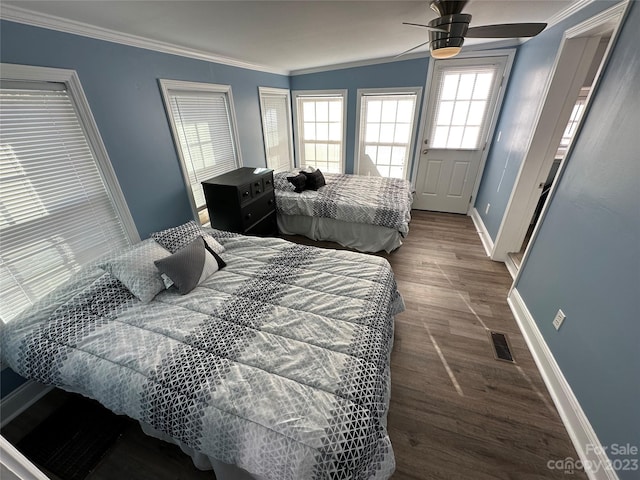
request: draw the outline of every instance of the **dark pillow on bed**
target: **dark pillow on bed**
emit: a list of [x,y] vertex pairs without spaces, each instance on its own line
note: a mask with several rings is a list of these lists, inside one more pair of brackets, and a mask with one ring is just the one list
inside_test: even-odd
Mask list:
[[293,176],[288,176],[287,179],[295,188],[295,193],[300,193],[305,190],[307,182],[307,178],[302,172],[297,175]]
[[170,278],[181,294],[187,294],[207,278],[220,269],[224,268],[226,264],[215,251],[208,246],[202,236],[199,236],[189,244],[168,257],[163,258],[154,262],[159,271]]
[[326,182],[324,176],[320,170],[317,168],[314,172],[309,172],[301,171],[301,174],[305,176],[306,178],[305,188],[311,190],[317,190],[321,187],[326,185]]

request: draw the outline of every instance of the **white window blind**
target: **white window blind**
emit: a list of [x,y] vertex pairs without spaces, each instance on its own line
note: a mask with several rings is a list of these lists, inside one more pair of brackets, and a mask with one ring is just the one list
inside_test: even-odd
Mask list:
[[329,173],[339,173],[343,172],[344,144],[344,117],[345,111],[344,104],[346,94],[324,94],[302,95],[298,94],[296,98],[298,153],[301,167],[310,165]]
[[[417,98],[417,93],[384,94],[362,94],[360,98],[359,174],[374,169],[378,175],[393,178],[405,178],[412,144],[415,121],[415,109]],[[370,161],[374,165],[368,165]]]
[[448,149],[478,149],[486,131],[489,113],[488,108],[496,87],[495,79],[500,66],[496,65],[460,67],[443,67],[437,68],[434,74],[434,81],[438,89],[438,94],[434,111],[434,116],[431,122],[432,127],[430,147]]
[[63,84],[34,84],[29,88],[10,82],[2,82],[0,92],[0,290],[3,296],[0,305],[0,318],[5,322],[9,321],[25,308],[62,283],[81,265],[95,259],[110,250],[130,244],[129,239],[115,205],[98,168],[97,162],[72,100]]
[[174,88],[171,81],[161,81],[165,86],[165,100],[168,105],[176,142],[179,148],[179,153],[193,198],[195,208],[202,224],[208,221],[205,196],[200,182],[240,167],[239,156],[235,138],[232,112],[229,95],[230,87],[205,84],[190,84],[186,82],[175,82],[181,84]]
[[290,170],[293,166],[293,155],[292,148],[291,125],[290,99],[288,90],[266,88],[260,87],[259,89],[261,109],[261,114],[267,166],[275,171],[283,171]]

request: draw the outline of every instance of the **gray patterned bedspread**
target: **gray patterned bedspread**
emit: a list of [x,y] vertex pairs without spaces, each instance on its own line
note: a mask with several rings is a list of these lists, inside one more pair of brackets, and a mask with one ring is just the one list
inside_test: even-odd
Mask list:
[[387,227],[398,231],[404,236],[409,232],[410,213],[413,197],[410,184],[407,180],[344,174],[335,174],[323,173],[327,184],[317,191],[306,190],[301,193],[294,192],[294,188],[286,178],[289,173],[283,172],[274,174],[274,181],[277,213],[284,215],[300,215],[331,218],[351,223],[362,223]]
[[2,337],[2,352],[11,367],[23,376],[95,398],[112,411],[146,423],[206,455],[246,469],[258,479],[387,479],[394,471],[395,461],[386,426],[390,389],[389,361],[393,342],[393,316],[405,309],[388,262],[382,258],[349,252],[323,250],[274,239],[217,236],[227,249],[222,255],[228,265],[184,297],[171,289],[163,291],[148,305],[141,304],[116,278],[95,266],[85,267],[64,285],[7,325]]

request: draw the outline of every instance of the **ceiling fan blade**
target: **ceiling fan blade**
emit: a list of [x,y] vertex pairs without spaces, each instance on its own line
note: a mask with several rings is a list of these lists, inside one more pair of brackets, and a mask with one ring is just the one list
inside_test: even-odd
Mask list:
[[471,38],[507,38],[532,37],[537,35],[544,30],[547,25],[546,23],[517,23],[513,24],[505,24],[487,25],[475,27],[470,27],[464,37]]
[[425,28],[430,31],[434,31],[447,32],[447,30],[426,25],[414,23],[406,22],[402,22],[402,24],[412,26]]
[[409,53],[429,43],[429,41],[427,41],[403,52],[395,56],[394,58],[397,58]]

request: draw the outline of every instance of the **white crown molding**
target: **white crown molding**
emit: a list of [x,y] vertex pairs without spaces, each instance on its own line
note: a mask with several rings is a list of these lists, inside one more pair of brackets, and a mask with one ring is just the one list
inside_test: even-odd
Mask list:
[[552,27],[556,25],[566,19],[595,1],[596,0],[576,0],[569,4],[565,9],[558,12],[547,20],[547,29]]
[[289,75],[289,71],[263,65],[255,64],[214,54],[210,52],[183,47],[139,36],[124,33],[51,15],[36,12],[16,6],[3,4],[0,10],[0,18],[9,21],[73,34],[96,39],[145,49],[170,54],[216,63],[273,74]]
[[[105,41],[206,61],[273,74],[286,75],[300,75],[352,68],[429,57],[429,51],[419,52],[406,55],[401,58],[393,57],[383,57],[295,70],[291,71],[243,61],[200,50],[188,48],[112,30],[51,15],[36,12],[16,6],[3,4],[0,10],[0,18],[6,20],[34,26],[78,35]],[[576,0],[563,10],[548,19],[547,29],[559,23],[595,1],[596,0]],[[489,49],[510,47],[524,43],[527,39],[520,40],[513,39],[465,46],[465,51],[473,51]]]
[[293,70],[290,73],[291,76],[318,73],[337,70],[366,66],[388,63],[399,62],[412,59],[430,57],[430,52],[428,51],[405,55],[400,58],[396,57],[387,57],[375,58],[350,62],[313,67],[303,69]]
[[[382,57],[350,62],[308,68],[289,71],[291,76],[310,74],[359,67],[398,62],[420,58],[426,58],[430,57],[430,53],[427,49],[427,51],[411,53],[400,57],[395,56],[391,57]],[[469,45],[464,47],[463,53],[467,52],[482,51],[513,47],[522,44],[521,39],[506,39],[492,42]]]

